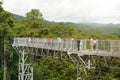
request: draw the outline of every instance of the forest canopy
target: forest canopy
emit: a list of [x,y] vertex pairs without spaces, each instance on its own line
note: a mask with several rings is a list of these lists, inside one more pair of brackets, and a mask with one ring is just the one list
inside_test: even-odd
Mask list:
[[[54,22],[45,20],[42,13],[39,9],[33,9],[29,12],[26,13],[26,17],[22,17],[18,19],[18,16],[13,14],[10,12],[6,11],[2,8],[2,4],[0,1],[0,80],[3,80],[3,60],[4,54],[3,56],[4,50],[4,44],[6,45],[6,49],[7,49],[6,53],[7,53],[6,57],[7,61],[7,80],[18,80],[18,56],[19,56],[17,52],[13,50],[13,49],[11,46],[13,39],[13,37],[30,37],[49,38],[59,38],[57,37],[64,38],[68,38],[85,39],[89,39],[92,37],[98,39],[107,39],[111,40],[116,39],[120,40],[120,27],[112,27],[117,25],[109,24],[105,25],[101,24],[99,27],[99,24],[87,24],[79,23],[61,22]],[[76,67],[73,63],[66,61],[62,61],[50,58],[42,58],[33,64],[35,68],[34,69],[35,73],[34,74],[34,80],[43,80],[75,80],[76,74]],[[101,80],[111,79],[111,74],[114,80],[116,80],[120,79],[120,71],[115,73],[115,71],[110,69],[109,70],[109,65],[100,65],[100,64],[100,62],[98,61],[99,64],[95,66],[99,66],[98,69],[99,70],[93,71],[90,72],[93,74],[88,77],[92,79],[90,80],[98,80],[100,74]],[[117,59],[115,64],[119,63],[119,61],[120,59]],[[101,60],[102,64],[104,64],[104,60],[103,62],[101,59],[97,59],[99,60]],[[99,75],[95,76],[97,72],[98,74]],[[103,74],[102,73],[102,72],[106,74],[105,75]],[[107,69],[108,69],[108,71],[104,70]],[[106,76],[106,77],[103,76],[107,75]],[[4,39],[4,43],[3,41]]]

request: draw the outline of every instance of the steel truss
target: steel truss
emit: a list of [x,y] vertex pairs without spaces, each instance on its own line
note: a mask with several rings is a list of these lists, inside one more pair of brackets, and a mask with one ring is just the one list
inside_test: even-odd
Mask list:
[[87,70],[91,69],[92,68],[96,68],[94,67],[95,63],[94,58],[90,55],[83,56],[75,54],[69,54],[65,52],[61,51],[58,51],[46,49],[36,49],[35,51],[37,52],[34,54],[37,54],[37,56],[47,57],[51,57],[57,59],[70,61],[74,63],[75,64],[76,64],[77,69],[77,73],[76,80],[86,80],[83,78],[86,78],[84,77],[88,75]]
[[[77,74],[76,79],[79,80],[89,80],[85,78],[87,77],[85,76],[89,76],[88,71],[95,68],[97,63],[98,62],[102,62],[102,65],[108,66],[112,64],[112,62],[114,62],[111,57],[109,58],[103,57],[105,56],[120,57],[119,52],[120,54],[120,46],[119,48],[120,41],[118,40],[97,40],[96,48],[95,51],[91,51],[89,47],[88,46],[90,42],[89,40],[80,40],[62,39],[60,40],[56,39],[52,39],[52,42],[48,42],[48,40],[47,38],[43,39],[37,38],[21,38],[17,37],[19,38],[14,38],[14,42],[12,46],[19,52],[19,75],[18,80],[33,80],[33,66],[32,64],[34,55],[35,56],[48,57],[56,58],[62,60],[67,60],[72,61],[75,65],[76,63],[77,69]],[[78,44],[79,41],[79,46]],[[24,47],[19,47],[22,46]],[[96,55],[95,57],[93,56]],[[38,58],[40,57],[36,57]],[[114,66],[113,68],[115,68]]]
[[[76,63],[77,73],[76,80],[86,80],[86,77],[89,75],[88,72],[90,69],[94,69],[96,65],[96,56],[90,55],[82,56],[84,55],[73,54],[75,53],[71,54],[66,53],[68,52],[54,50],[46,49],[35,48],[25,47],[14,47],[16,51],[17,50],[19,53],[19,61],[18,80],[33,80],[33,64],[32,66],[33,61],[33,57],[36,56],[46,57],[50,57],[62,60],[67,60],[73,62],[75,65]],[[110,65],[108,64],[112,64],[112,61],[111,63],[107,63],[110,61],[107,61],[113,59],[110,57],[111,58],[102,57],[98,56],[98,58],[100,58],[104,61],[106,61],[103,63]]]
[[33,64],[32,66],[33,60],[33,55],[32,57],[33,49],[32,48],[20,47],[14,47],[14,48],[18,53],[19,51],[19,65],[18,76],[18,80],[33,80]]

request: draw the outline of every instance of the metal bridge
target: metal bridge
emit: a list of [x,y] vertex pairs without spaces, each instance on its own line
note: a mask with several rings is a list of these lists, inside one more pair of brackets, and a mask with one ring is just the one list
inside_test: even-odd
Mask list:
[[33,80],[33,70],[32,63],[33,59],[32,55],[37,56],[43,56],[56,58],[65,59],[72,61],[77,65],[77,74],[76,79],[79,80],[85,80],[83,79],[85,78],[80,75],[85,73],[82,72],[82,69],[89,69],[94,68],[94,64],[95,64],[92,58],[94,56],[99,56],[106,57],[104,56],[115,57],[120,57],[120,40],[96,40],[96,44],[94,48],[92,50],[90,44],[90,40],[84,39],[71,39],[53,38],[31,38],[29,37],[25,38],[17,37],[13,39],[15,40],[14,41],[12,45],[14,49],[18,51],[20,53],[19,56],[19,75],[18,79],[21,80]]

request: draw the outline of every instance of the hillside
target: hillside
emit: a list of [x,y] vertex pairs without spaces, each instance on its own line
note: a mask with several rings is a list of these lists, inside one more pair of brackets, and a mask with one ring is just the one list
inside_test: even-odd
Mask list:
[[[91,23],[79,23],[65,22],[60,22],[61,23],[64,25],[68,25],[73,26],[76,30],[81,31],[89,31],[90,32],[97,31],[103,34],[114,34],[118,36],[120,36],[120,24],[105,24]],[[53,22],[45,20],[45,22],[44,23],[49,26],[51,26],[57,23],[59,22],[57,22]]]
[[23,16],[22,16],[15,14],[12,13],[13,15],[16,19],[21,19],[25,17]]
[[[120,24],[111,24],[113,23],[109,24],[105,24],[91,23],[79,23],[65,22],[56,22],[45,20],[44,21],[45,26],[49,27],[55,25],[57,23],[62,23],[62,24],[67,26],[68,25],[69,25],[75,28],[76,30],[81,31],[87,31],[92,32],[93,31],[97,31],[103,34],[114,34],[120,37]],[[21,19],[25,17],[15,14],[13,14],[16,19]]]

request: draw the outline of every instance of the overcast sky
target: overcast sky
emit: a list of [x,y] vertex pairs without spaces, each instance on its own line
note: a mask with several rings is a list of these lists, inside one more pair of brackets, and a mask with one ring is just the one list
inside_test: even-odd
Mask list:
[[32,9],[38,9],[42,12],[44,19],[52,21],[56,21],[69,22],[74,22],[91,23],[120,23],[120,0],[4,0],[3,8],[6,10],[11,12],[17,14],[25,16],[25,13],[29,12]]

